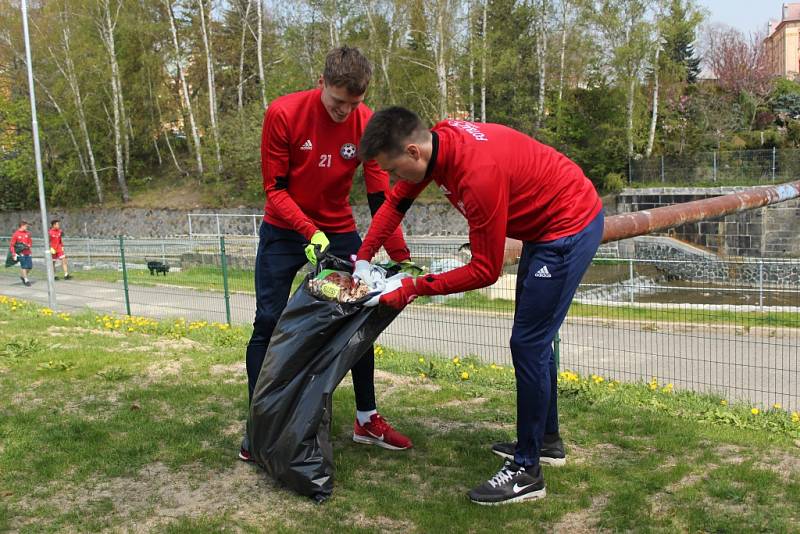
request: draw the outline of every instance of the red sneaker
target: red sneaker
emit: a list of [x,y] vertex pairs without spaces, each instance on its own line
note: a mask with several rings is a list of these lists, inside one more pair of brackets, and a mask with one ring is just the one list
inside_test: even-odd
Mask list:
[[369,422],[362,426],[357,419],[354,423],[353,441],[357,443],[376,445],[391,450],[403,450],[411,448],[413,445],[410,439],[397,431],[379,414],[373,414]]

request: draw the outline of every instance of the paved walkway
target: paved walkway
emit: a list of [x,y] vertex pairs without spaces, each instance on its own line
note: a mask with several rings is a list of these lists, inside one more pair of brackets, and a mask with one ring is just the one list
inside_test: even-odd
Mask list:
[[[742,398],[768,406],[777,401],[788,409],[800,409],[800,329],[741,328],[734,325],[713,326],[682,323],[660,323],[580,318],[569,318],[563,327],[561,367],[628,381],[647,380],[655,376],[661,383],[672,382],[676,387],[718,393],[728,398]],[[435,306],[410,306],[381,336],[379,343],[399,349],[448,357],[473,355],[483,361],[511,365],[508,344],[512,323],[511,315],[478,312]],[[182,317],[192,320],[225,321],[225,304],[222,294],[165,284],[153,287],[135,286],[129,288],[132,314],[159,318]],[[56,282],[58,308],[65,310],[91,309],[98,312],[125,314],[123,284],[74,280]],[[26,288],[10,271],[0,274],[0,294],[47,304],[47,286],[41,280]],[[252,321],[255,304],[252,294],[232,294],[230,301],[232,322],[242,324]]]

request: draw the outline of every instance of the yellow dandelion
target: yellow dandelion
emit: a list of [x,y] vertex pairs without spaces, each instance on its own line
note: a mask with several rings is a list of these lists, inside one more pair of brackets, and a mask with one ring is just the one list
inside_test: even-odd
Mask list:
[[750,413],[753,415],[758,415],[760,412],[761,411],[757,408],[751,408]]
[[793,423],[800,423],[800,413],[796,411],[794,413],[793,411],[791,418]]
[[672,383],[668,383],[662,388],[662,392],[667,393],[671,393],[673,390],[673,385]]
[[423,363],[425,363],[425,359],[421,357],[418,359],[419,363],[425,364]]
[[452,363],[458,365],[460,361],[460,358],[458,356],[454,356],[456,357],[452,358]]
[[461,380],[468,380],[470,375],[469,374],[469,373],[465,371],[463,372],[462,372],[460,376]]
[[722,399],[720,402],[721,405],[726,406],[728,403],[729,402],[725,399]]
[[782,405],[779,403],[774,403],[772,407],[772,408],[776,410],[780,410],[782,409]]

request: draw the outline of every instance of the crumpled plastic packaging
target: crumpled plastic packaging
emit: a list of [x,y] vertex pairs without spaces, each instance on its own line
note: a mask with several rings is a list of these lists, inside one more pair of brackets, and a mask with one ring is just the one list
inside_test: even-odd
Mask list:
[[351,274],[341,271],[328,269],[321,271],[315,278],[308,280],[308,290],[312,295],[322,299],[346,303],[353,303],[367,296],[371,291],[369,286],[365,283],[361,281],[355,282]]

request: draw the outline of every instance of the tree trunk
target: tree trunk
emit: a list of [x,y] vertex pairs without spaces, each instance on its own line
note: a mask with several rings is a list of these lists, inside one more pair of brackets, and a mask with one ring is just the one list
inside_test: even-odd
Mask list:
[[473,7],[473,1],[470,0],[468,6],[467,25],[468,23],[468,43],[469,65],[469,119],[474,122],[475,119],[474,90],[474,61],[473,28],[472,17]]
[[632,157],[634,153],[633,138],[633,124],[634,102],[636,79],[635,74],[632,74],[629,81],[627,109],[627,141],[628,157]]
[[58,114],[62,119],[67,130],[67,132],[78,157],[81,173],[85,176],[88,172],[82,152],[72,129],[65,114],[47,87],[34,74],[34,78],[39,87],[43,90]]
[[445,57],[447,38],[444,32],[444,20],[447,4],[446,0],[440,0],[437,19],[437,33],[439,34],[438,47],[439,51],[436,62],[437,82],[439,90],[439,105],[440,119],[447,118],[448,110],[447,111],[448,101],[447,74]]
[[123,138],[125,125],[123,121],[121,104],[122,96],[121,83],[116,53],[114,33],[119,12],[122,6],[122,0],[117,0],[117,11],[112,19],[110,0],[101,0],[101,6],[103,10],[101,22],[99,24],[100,34],[108,55],[111,68],[111,78],[113,125],[115,148],[116,173],[123,203],[129,202],[130,198],[125,173],[125,164],[123,152],[124,142]]
[[380,43],[380,37],[377,30],[374,19],[374,14],[372,10],[371,0],[362,0],[361,3],[365,11],[370,29],[370,39],[377,43],[379,59],[381,67],[381,72],[390,102],[394,102],[393,92],[390,80],[388,54],[391,50],[393,42],[394,33],[391,29],[389,32],[389,41],[386,51]]
[[654,76],[653,99],[653,104],[651,120],[646,151],[646,156],[649,157],[651,156],[654,143],[655,132],[658,118],[659,86],[659,57],[661,46],[657,41],[654,65]]
[[562,120],[562,104],[564,81],[565,61],[566,43],[567,41],[566,36],[567,10],[569,6],[569,2],[566,0],[562,0],[562,14],[561,37],[560,62],[558,91],[557,102],[557,110],[558,116],[557,121],[557,131],[560,131],[560,128]]
[[487,18],[488,0],[483,0],[482,34],[481,69],[481,122],[486,123],[486,66],[487,44]]
[[244,16],[242,19],[242,30],[240,42],[239,74],[238,80],[237,107],[240,114],[243,108],[243,85],[244,83],[243,76],[245,49],[245,43],[246,31],[249,24],[248,20],[252,1],[248,0]]
[[64,49],[64,65],[62,66],[52,49],[49,49],[58,69],[67,81],[72,94],[78,117],[79,127],[87,153],[89,167],[93,180],[95,186],[98,203],[102,204],[104,200],[102,186],[97,170],[92,144],[89,135],[82,96],[71,54],[70,41],[70,32],[68,24],[66,11],[62,13],[62,34]]
[[[169,139],[169,134],[168,132],[164,134],[166,143],[174,164],[179,173],[183,175],[188,175],[182,168],[177,159]],[[159,102],[158,95],[155,95],[155,101],[158,115],[159,129],[159,137],[162,132],[163,117]]]
[[217,121],[217,105],[215,87],[215,73],[213,61],[213,55],[209,37],[209,29],[206,24],[205,15],[204,0],[198,0],[197,2],[200,12],[201,27],[204,49],[206,57],[209,110],[212,134],[214,139],[218,173],[222,174],[222,164]]
[[539,74],[539,91],[537,109],[537,117],[534,126],[536,130],[540,130],[545,110],[546,74],[546,58],[547,46],[546,19],[548,3],[547,0],[542,0],[540,11],[538,1],[536,10],[540,12],[535,15],[537,21],[536,26],[536,52]]
[[173,43],[176,55],[176,66],[181,84],[181,90],[183,98],[183,103],[190,120],[191,131],[195,152],[198,172],[201,176],[204,172],[203,168],[202,153],[200,139],[192,108],[187,85],[181,64],[181,56],[172,7],[171,0],[164,0],[168,13],[172,36]]
[[263,0],[256,0],[258,3],[258,9],[257,40],[257,53],[258,65],[259,79],[262,101],[262,106],[266,111],[267,105],[265,82],[266,84],[265,77],[263,55],[262,45],[263,41]]
[[338,13],[337,15],[338,8],[336,0],[331,0],[331,4],[332,12],[327,14],[328,23],[329,29],[329,33],[331,48],[335,48],[339,46],[339,34],[338,29],[336,25],[336,20],[338,20]]

